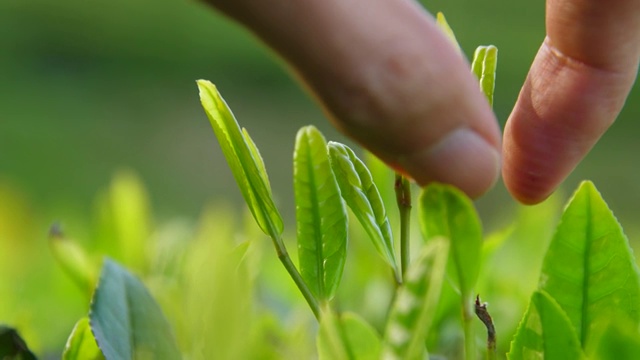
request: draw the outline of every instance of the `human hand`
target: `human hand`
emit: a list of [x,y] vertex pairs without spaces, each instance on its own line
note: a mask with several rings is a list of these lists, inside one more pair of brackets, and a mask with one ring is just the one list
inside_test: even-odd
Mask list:
[[[466,62],[437,27],[433,18],[412,0],[391,0],[372,2],[364,0],[280,0],[262,1],[240,0],[207,0],[212,4],[247,26],[286,59],[323,105],[336,126],[393,167],[409,175],[422,185],[432,181],[440,181],[456,185],[472,197],[480,196],[494,184],[499,174],[501,154],[499,127]],[[640,55],[640,2],[632,0],[593,1],[585,0],[547,0],[547,36],[535,60],[505,129],[502,151],[504,183],[515,198],[529,205],[544,200],[577,165],[617,116],[636,77]]]

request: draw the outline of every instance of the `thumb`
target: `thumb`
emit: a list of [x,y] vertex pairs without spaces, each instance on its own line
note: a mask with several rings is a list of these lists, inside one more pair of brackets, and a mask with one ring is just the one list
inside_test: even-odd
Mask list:
[[289,63],[323,105],[335,125],[391,166],[415,179],[421,185],[436,181],[453,184],[472,196],[480,196],[493,185],[499,174],[500,132],[492,112],[466,62],[436,25],[434,19],[411,0],[393,0],[372,2],[365,0],[288,1],[210,0],[215,5],[250,28]]

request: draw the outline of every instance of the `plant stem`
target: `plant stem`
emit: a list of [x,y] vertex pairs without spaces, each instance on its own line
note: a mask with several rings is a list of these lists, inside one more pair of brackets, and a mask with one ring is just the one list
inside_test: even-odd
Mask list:
[[302,278],[299,272],[293,263],[288,253],[281,237],[274,232],[271,237],[275,247],[279,259],[307,302],[317,320],[320,321],[321,313],[319,302],[311,292],[309,288]]
[[465,360],[476,360],[475,337],[473,327],[473,316],[471,312],[470,305],[470,297],[465,294],[462,294],[463,305],[462,312],[463,321]]
[[396,196],[400,217],[400,244],[401,266],[403,276],[408,268],[410,259],[410,214],[412,205],[411,202],[411,189],[409,180],[396,172],[394,189],[395,187]]

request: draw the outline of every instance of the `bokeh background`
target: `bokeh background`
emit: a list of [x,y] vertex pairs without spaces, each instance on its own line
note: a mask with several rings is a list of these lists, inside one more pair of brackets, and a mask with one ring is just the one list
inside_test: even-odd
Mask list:
[[[156,208],[168,216],[197,214],[205,202],[223,197],[236,201],[239,197],[198,100],[194,79],[205,78],[217,84],[241,123],[251,130],[265,158],[277,194],[287,201],[291,196],[291,155],[295,133],[302,124],[315,124],[331,139],[344,140],[326,121],[320,109],[287,73],[281,61],[246,31],[195,0],[117,0],[88,2],[76,0],[1,0],[0,8],[0,180],[19,190],[39,208],[60,209],[81,214],[89,207],[93,194],[107,183],[114,171],[122,166],[134,169],[148,186]],[[424,0],[425,7],[432,11],[444,11],[466,53],[470,55],[478,44],[495,44],[499,49],[495,110],[502,125],[508,116],[530,64],[544,35],[544,1],[516,2],[503,0],[473,1]],[[637,84],[618,121],[566,183],[565,189],[573,190],[580,179],[592,178],[621,218],[632,220],[640,211],[636,205],[640,199],[637,156],[639,149],[640,94]],[[500,184],[479,206],[484,207],[513,207]]]
[[[57,0],[0,0],[0,201],[0,235],[11,234],[15,241],[45,243],[47,224],[59,218],[72,225],[90,220],[96,193],[107,186],[117,169],[133,169],[146,185],[158,218],[195,218],[209,202],[228,202],[241,210],[242,200],[199,103],[195,79],[203,78],[215,82],[242,125],[248,128],[264,157],[274,190],[287,217],[293,216],[291,159],[295,134],[301,125],[314,124],[330,139],[352,144],[329,125],[319,108],[287,72],[282,62],[246,31],[198,1],[188,0]],[[494,110],[503,126],[544,34],[544,1],[472,0],[424,0],[423,5],[432,12],[443,11],[467,55],[478,45],[494,44],[500,49]],[[559,196],[566,198],[582,179],[592,179],[627,230],[633,235],[640,212],[640,141],[640,87],[636,84],[618,121],[563,186]],[[477,203],[488,230],[510,223],[516,204],[508,195],[501,183]],[[14,290],[0,286],[0,297],[12,296]],[[83,226],[76,227],[77,235],[83,236]],[[20,223],[34,225],[23,231]],[[11,247],[0,245],[0,251],[10,251]]]

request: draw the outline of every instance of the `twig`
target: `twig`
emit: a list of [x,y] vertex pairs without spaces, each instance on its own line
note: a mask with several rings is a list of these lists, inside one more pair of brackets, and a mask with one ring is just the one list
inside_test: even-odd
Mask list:
[[479,296],[478,294],[475,301],[475,313],[480,320],[481,320],[487,329],[487,351],[488,359],[492,360],[496,358],[496,334],[494,325],[491,317],[487,309],[487,303],[481,303]]

